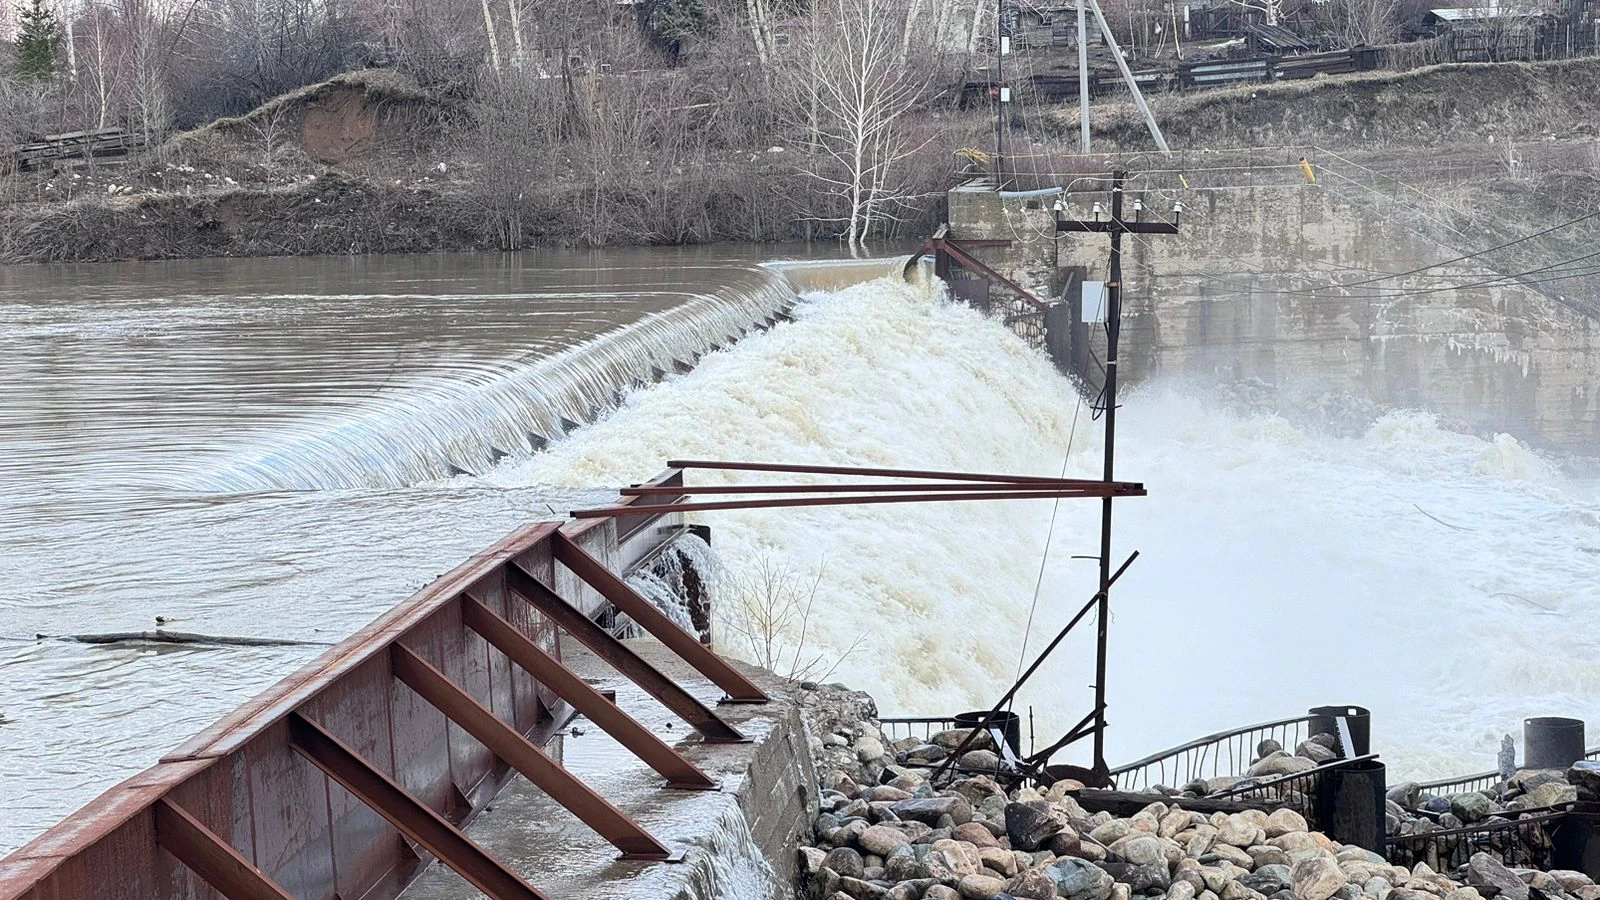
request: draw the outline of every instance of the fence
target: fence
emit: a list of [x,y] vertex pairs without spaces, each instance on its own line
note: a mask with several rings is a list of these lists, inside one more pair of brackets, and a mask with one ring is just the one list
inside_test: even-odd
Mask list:
[[[1302,814],[1312,830],[1329,830],[1334,820],[1334,792],[1337,778],[1345,771],[1376,760],[1376,755],[1370,754],[1352,758],[1333,760],[1306,771],[1258,779],[1248,779],[1229,789],[1209,795],[1208,799],[1230,800],[1264,808],[1286,807]],[[1381,835],[1381,825],[1375,820],[1369,823]],[[1382,804],[1374,804],[1375,813]],[[1340,836],[1350,842],[1358,841]]]
[[1310,726],[1316,717],[1308,714],[1244,727],[1207,736],[1111,770],[1111,775],[1119,789],[1129,791],[1149,790],[1159,786],[1179,788],[1198,779],[1242,776],[1256,757],[1255,750],[1261,742],[1271,738],[1290,750],[1311,735]]
[[[1422,793],[1440,796],[1491,790],[1501,783],[1503,779],[1498,769],[1475,774],[1460,776],[1420,783],[1419,786]],[[1600,746],[1586,751],[1583,759],[1592,760],[1600,759]]]
[[1465,865],[1476,852],[1488,852],[1509,867],[1534,868],[1545,870],[1564,867],[1567,863],[1563,841],[1558,840],[1562,829],[1580,824],[1569,809],[1533,811],[1516,819],[1452,829],[1443,829],[1407,835],[1389,835],[1386,856],[1392,864],[1409,866],[1424,862],[1436,872],[1444,872]]

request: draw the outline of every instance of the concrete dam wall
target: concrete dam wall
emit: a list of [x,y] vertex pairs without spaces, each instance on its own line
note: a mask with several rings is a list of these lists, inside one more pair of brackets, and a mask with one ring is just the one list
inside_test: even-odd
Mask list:
[[[1181,235],[1174,237],[1129,235],[1125,243],[1122,375],[1135,382],[1168,375],[1221,384],[1257,380],[1282,399],[1347,390],[1388,406],[1420,407],[1476,432],[1507,432],[1549,449],[1592,457],[1600,446],[1600,323],[1578,295],[1583,279],[1526,285],[1471,259],[1440,266],[1480,248],[1449,246],[1426,235],[1425,214],[1415,208],[1375,207],[1361,189],[1301,183],[1182,191]],[[1037,237],[1052,232],[1050,202],[1004,199],[992,192],[951,192],[951,234],[958,239],[1012,239],[1011,249],[983,251],[998,265],[1023,271],[1042,287],[1055,267],[1057,291],[1075,265],[1089,281],[1105,280],[1107,244],[1101,236],[1062,235],[1058,247]],[[1088,381],[1096,382],[1105,356],[1102,330],[1079,327],[1077,355]],[[1131,191],[1154,217],[1167,218],[1175,195],[1162,191]],[[1090,218],[1094,213],[1069,200],[1063,218]],[[1510,227],[1506,241],[1537,229]]]

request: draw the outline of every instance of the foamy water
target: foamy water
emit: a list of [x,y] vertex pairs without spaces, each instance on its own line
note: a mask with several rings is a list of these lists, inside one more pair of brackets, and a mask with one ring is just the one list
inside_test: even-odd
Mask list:
[[[1302,712],[1311,705],[1357,703],[1373,710],[1374,741],[1396,778],[1490,769],[1499,738],[1529,715],[1594,716],[1600,669],[1586,641],[1600,622],[1600,491],[1592,480],[1570,478],[1507,435],[1489,441],[1444,431],[1424,412],[1389,412],[1356,439],[1310,433],[1273,414],[1237,415],[1173,386],[1156,386],[1128,397],[1120,418],[1118,477],[1146,482],[1151,495],[1117,504],[1116,552],[1143,554],[1114,592],[1108,750],[1113,764],[1218,728]],[[1053,367],[996,324],[885,280],[807,299],[795,321],[711,357],[683,378],[634,392],[617,413],[537,457],[503,465],[485,479],[504,486],[620,484],[646,478],[674,456],[1057,474],[1070,436],[1069,475],[1098,477],[1100,430]],[[784,570],[795,591],[817,591],[801,648],[796,618],[776,653],[781,666],[830,677],[874,692],[886,714],[933,714],[989,705],[1015,676],[1051,513],[1050,501],[707,513],[730,586],[753,584],[763,571]],[[1096,552],[1098,504],[1068,500],[1061,505],[1030,642],[1036,652],[1094,590]],[[1020,696],[1042,745],[1078,720],[1092,700],[1093,628],[1082,626]],[[723,621],[722,646],[747,657],[763,652]],[[721,615],[737,617],[742,599],[735,588],[717,598]]]

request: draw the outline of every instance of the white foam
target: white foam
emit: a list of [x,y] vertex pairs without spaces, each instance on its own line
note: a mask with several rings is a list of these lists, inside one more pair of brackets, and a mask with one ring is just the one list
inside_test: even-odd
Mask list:
[[[1357,703],[1374,709],[1374,740],[1396,776],[1490,769],[1502,732],[1519,733],[1523,715],[1592,715],[1600,667],[1585,638],[1600,626],[1600,558],[1600,495],[1593,482],[1568,479],[1511,438],[1486,441],[1445,431],[1426,413],[1391,412],[1358,438],[1333,438],[1302,431],[1277,415],[1234,415],[1174,388],[1138,391],[1122,409],[1118,475],[1148,483],[1152,496],[1117,504],[1116,554],[1144,554],[1114,592],[1108,752],[1113,764],[1215,729],[1301,712],[1311,705]],[[805,299],[796,321],[710,357],[686,376],[632,393],[617,413],[530,460],[508,464],[487,476],[500,484],[618,485],[648,477],[674,456],[1057,474],[1072,435],[1069,475],[1099,477],[1099,428],[1075,397],[1049,362],[970,310],[931,301],[905,286],[882,281]],[[816,610],[805,632],[809,646],[836,656],[859,644],[833,677],[874,693],[886,714],[934,714],[988,706],[1014,677],[1051,511],[1049,501],[714,512],[704,516],[733,583],[765,563],[785,564],[803,579],[820,572]],[[1035,652],[1094,590],[1095,564],[1070,557],[1097,552],[1098,503],[1063,501],[1031,640]],[[1094,629],[1081,628],[1023,693],[1044,743],[1088,711]]]

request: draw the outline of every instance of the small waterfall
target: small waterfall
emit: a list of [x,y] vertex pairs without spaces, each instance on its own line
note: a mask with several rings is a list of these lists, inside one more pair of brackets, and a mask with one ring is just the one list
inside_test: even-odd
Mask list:
[[[681,627],[693,634],[700,629],[693,622],[687,600],[690,590],[685,578],[692,570],[706,596],[715,596],[718,581],[723,568],[719,559],[708,543],[694,533],[684,533],[646,569],[642,569],[628,576],[627,582]],[[637,626],[619,613],[616,625],[626,628],[631,635],[638,632]]]
[[324,409],[241,436],[216,460],[194,472],[169,473],[173,488],[231,493],[270,491],[398,487],[485,471],[503,458],[540,451],[572,430],[617,408],[629,390],[687,371],[706,354],[729,345],[754,328],[769,326],[786,313],[798,297],[778,269],[761,265],[747,277],[550,355],[529,354],[494,365],[449,365],[334,409]]
[[780,885],[777,875],[754,841],[744,814],[738,803],[728,803],[707,835],[688,850],[684,864],[693,866],[692,874],[674,900],[773,900],[788,895],[788,889]]

